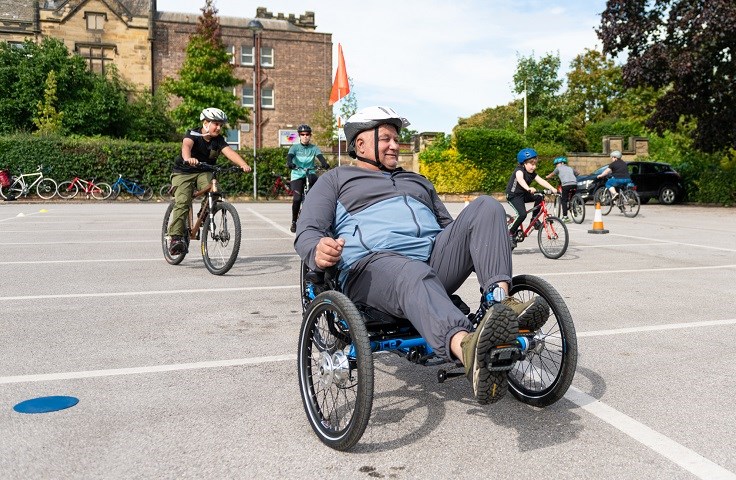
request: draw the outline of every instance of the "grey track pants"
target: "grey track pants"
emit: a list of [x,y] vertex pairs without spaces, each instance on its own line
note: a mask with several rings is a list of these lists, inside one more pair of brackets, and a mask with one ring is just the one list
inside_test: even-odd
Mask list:
[[469,320],[450,300],[449,295],[455,292],[474,270],[477,275],[481,289],[484,293],[492,284],[505,281],[510,283],[512,271],[511,249],[503,206],[492,197],[481,196],[468,204],[453,222],[437,236],[429,262],[424,262],[389,252],[376,252],[359,261],[351,268],[345,288],[346,293],[354,302],[363,303],[395,316],[407,318],[438,355],[450,358],[450,338],[460,331],[468,331],[471,327]]

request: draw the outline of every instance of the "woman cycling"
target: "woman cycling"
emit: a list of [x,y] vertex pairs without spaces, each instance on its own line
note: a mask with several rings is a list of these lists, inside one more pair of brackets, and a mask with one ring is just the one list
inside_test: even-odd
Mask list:
[[304,124],[297,128],[300,142],[292,145],[289,150],[287,157],[287,165],[291,172],[291,189],[293,190],[292,215],[292,220],[290,230],[292,233],[296,231],[296,224],[304,194],[305,178],[309,173],[309,180],[312,185],[316,182],[317,177],[314,171],[316,169],[315,158],[320,161],[322,168],[329,169],[329,166],[324,157],[319,147],[311,143],[312,128],[308,125]]

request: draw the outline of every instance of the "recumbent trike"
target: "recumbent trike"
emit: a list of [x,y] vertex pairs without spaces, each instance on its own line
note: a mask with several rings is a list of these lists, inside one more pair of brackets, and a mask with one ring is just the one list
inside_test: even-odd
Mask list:
[[[300,390],[305,412],[314,431],[322,442],[336,450],[348,450],[358,442],[366,429],[372,408],[374,384],[373,352],[390,351],[414,363],[429,366],[449,366],[438,370],[438,381],[442,383],[449,378],[465,374],[462,365],[452,363],[435,355],[431,348],[406,319],[396,318],[365,305],[356,305],[340,291],[336,271],[312,272],[302,262],[300,278],[303,315],[298,348],[298,369]],[[577,362],[577,340],[572,318],[561,296],[547,281],[531,275],[516,275],[512,280],[509,296],[523,302],[540,296],[550,306],[549,319],[537,331],[521,330],[513,343],[496,347],[489,352],[488,364],[495,370],[507,371],[508,387],[512,394],[523,403],[538,407],[549,406],[563,397],[572,382]],[[452,295],[453,302],[476,326],[486,311],[481,307],[473,314],[457,295]]]

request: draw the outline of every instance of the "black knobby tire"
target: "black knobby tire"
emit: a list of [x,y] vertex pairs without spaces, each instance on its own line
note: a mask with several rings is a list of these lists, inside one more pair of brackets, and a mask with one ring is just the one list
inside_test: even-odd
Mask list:
[[639,212],[641,203],[638,195],[635,191],[631,190],[625,190],[621,192],[623,209],[622,210],[623,214],[627,217],[632,218],[637,216]]
[[535,332],[521,333],[529,339],[532,344],[524,359],[516,363],[508,373],[509,389],[514,396],[523,403],[537,407],[546,407],[556,402],[563,397],[572,383],[576,368],[578,352],[576,334],[572,317],[561,295],[546,281],[531,275],[518,275],[513,278],[509,294],[518,300],[524,302],[540,296],[549,306],[549,317],[545,324]]
[[210,272],[215,275],[222,275],[229,271],[236,261],[239,251],[241,240],[241,224],[236,208],[227,202],[221,201],[215,205],[214,210],[205,220],[201,240],[201,250],[205,265]]
[[57,191],[58,187],[56,181],[50,178],[44,178],[37,184],[36,191],[37,196],[43,199],[47,200],[52,198],[57,195]]
[[538,232],[538,243],[541,251],[547,258],[554,259],[560,258],[566,251],[568,247],[569,241],[568,231],[566,226],[562,220],[553,216],[548,216],[541,227]]
[[298,367],[300,391],[303,404],[309,423],[320,440],[332,448],[342,451],[350,449],[359,441],[367,426],[372,408],[374,380],[374,368],[369,338],[363,319],[353,303],[344,295],[335,291],[328,291],[320,294],[311,302],[303,317],[298,346]]
[[172,255],[169,250],[170,240],[167,235],[170,218],[175,204],[171,202],[166,210],[163,221],[161,235],[162,248],[165,260],[172,265],[177,265],[181,263],[185,257],[187,253],[189,242],[189,237],[188,232],[189,226],[188,217],[185,221],[185,229],[184,240],[187,247],[183,253],[176,255]]
[[607,189],[604,187],[598,187],[600,188],[596,189],[594,193],[592,198],[594,207],[596,203],[600,203],[602,205],[603,196],[606,191],[607,193]]
[[580,194],[576,194],[571,198],[569,209],[569,213],[574,223],[579,224],[583,223],[586,213],[585,202]]

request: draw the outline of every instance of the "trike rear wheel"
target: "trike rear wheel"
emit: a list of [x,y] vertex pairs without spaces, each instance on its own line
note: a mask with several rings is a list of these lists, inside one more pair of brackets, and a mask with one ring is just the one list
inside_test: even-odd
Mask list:
[[566,251],[568,246],[569,240],[567,228],[562,220],[553,216],[548,216],[544,221],[543,225],[538,232],[538,241],[540,249],[547,258],[554,259],[560,258]]
[[521,402],[538,407],[547,407],[562,398],[571,384],[575,373],[578,355],[576,333],[572,318],[562,297],[548,282],[531,275],[518,275],[513,278],[509,294],[522,303],[540,296],[549,306],[549,318],[542,327],[533,332],[520,330],[520,335],[526,336],[530,341],[530,348],[526,353],[524,359],[517,362],[508,374],[509,390]]
[[241,225],[238,213],[234,206],[226,202],[221,201],[216,204],[212,213],[205,219],[201,242],[202,257],[207,268],[213,275],[222,275],[229,271],[236,261],[239,251],[241,240]]
[[374,367],[368,334],[362,318],[354,304],[344,295],[335,291],[327,291],[315,297],[304,314],[300,334],[298,349],[298,365],[300,392],[306,414],[312,428],[321,441],[332,448],[343,451],[349,449],[359,441],[368,423],[372,407],[374,378]]

